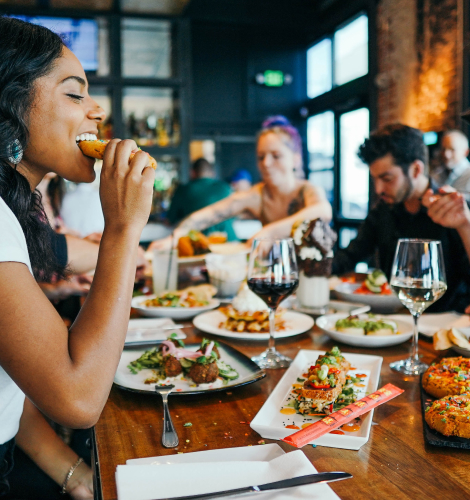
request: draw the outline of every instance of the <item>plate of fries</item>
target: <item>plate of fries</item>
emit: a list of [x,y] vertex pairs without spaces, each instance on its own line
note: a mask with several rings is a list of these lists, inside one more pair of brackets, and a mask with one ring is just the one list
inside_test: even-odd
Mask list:
[[[240,312],[236,310],[231,306],[226,306],[218,309],[202,313],[195,317],[193,321],[194,326],[200,330],[212,334],[235,339],[258,340],[265,340],[269,339],[269,323],[267,311]],[[314,323],[313,318],[305,314],[293,311],[286,311],[281,309],[276,315],[276,329],[275,338],[281,338],[293,336],[309,331],[313,327]]]

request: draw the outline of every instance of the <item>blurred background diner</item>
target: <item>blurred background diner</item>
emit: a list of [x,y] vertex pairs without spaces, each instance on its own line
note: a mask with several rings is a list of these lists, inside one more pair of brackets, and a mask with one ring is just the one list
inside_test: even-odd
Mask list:
[[[130,137],[158,160],[151,217],[141,236],[142,247],[152,249],[174,243],[179,233],[202,229],[207,236],[214,232],[214,241],[251,241],[254,235],[289,234],[292,214],[298,212],[300,218],[324,217],[339,234],[334,252],[348,247],[372,207],[379,201],[369,169],[356,154],[371,131],[398,122],[420,130],[429,154],[429,177],[436,189],[447,184],[469,198],[468,128],[459,116],[468,106],[467,47],[459,43],[468,28],[457,21],[467,7],[454,0],[424,8],[409,0],[356,0],[346,6],[335,0],[320,0],[308,6],[297,0],[287,8],[281,1],[258,0],[249,4],[245,1],[183,0],[164,2],[61,0],[5,1],[0,4],[0,12],[44,25],[62,34],[85,68],[92,95],[108,116],[100,126],[100,138]],[[68,248],[82,241],[98,244],[105,223],[99,202],[99,174],[95,183],[76,185],[58,178],[44,180],[39,187],[53,228],[67,237]],[[260,125],[269,117],[282,116],[299,136],[290,140],[295,188],[279,205],[280,198],[269,191],[260,162]],[[310,215],[289,206],[299,185],[315,194],[310,202],[323,207]],[[365,270],[382,264],[373,251],[342,268]],[[236,198],[256,200],[259,206],[221,213]],[[72,285],[77,293],[86,293],[88,280]],[[271,223],[289,217],[281,233]],[[56,283],[57,295],[50,285],[43,285],[50,296],[62,296]],[[91,255],[96,248],[85,243],[80,248]],[[210,213],[208,221],[199,218]]]
[[[424,8],[409,0],[397,2],[358,0],[345,5],[333,0],[323,0],[307,5],[297,0],[287,8],[283,2],[258,0],[249,4],[245,1],[184,0],[169,2],[61,0],[1,2],[1,12],[46,25],[64,34],[86,70],[92,95],[108,115],[100,130],[101,138],[130,137],[159,161],[151,219],[141,238],[144,245],[169,235],[174,225],[202,205],[180,207],[179,196],[193,183],[192,164],[201,157],[211,164],[213,182],[227,182],[235,193],[247,189],[262,179],[256,164],[256,134],[266,117],[282,114],[298,129],[302,142],[302,167],[296,167],[296,175],[323,189],[332,208],[332,225],[339,234],[337,248],[346,248],[376,200],[367,167],[357,158],[357,150],[370,131],[395,121],[420,129],[430,152],[431,176],[438,185],[449,184],[460,191],[468,191],[467,126],[460,120],[460,112],[468,107],[467,48],[460,42],[467,28],[456,20],[464,17],[463,6],[455,0]],[[61,212],[53,216],[82,237],[102,230],[103,222],[99,205],[98,182],[91,186],[65,184]],[[229,224],[228,239],[248,240],[261,229],[258,221],[245,215]],[[215,200],[206,196],[207,205]]]

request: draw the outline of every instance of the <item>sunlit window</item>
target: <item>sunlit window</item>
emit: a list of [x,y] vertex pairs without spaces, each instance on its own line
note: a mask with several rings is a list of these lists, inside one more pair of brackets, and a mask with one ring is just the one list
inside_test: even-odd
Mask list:
[[331,90],[334,86],[338,86],[365,75],[368,73],[368,16],[363,14],[334,32],[334,34],[318,42],[307,50],[307,94],[309,98],[314,98]]
[[334,80],[335,85],[341,85],[364,75],[368,74],[368,19],[366,15],[362,15],[334,33]]
[[332,88],[332,66],[331,39],[327,38],[312,46],[307,52],[307,94],[309,98],[313,98],[322,94],[328,91]]
[[307,121],[307,144],[309,156],[308,162],[309,180],[314,184],[324,188],[330,201],[333,199],[334,175],[334,149],[335,145],[334,128],[334,114],[331,110],[311,117]]
[[341,215],[346,218],[358,219],[362,219],[366,217],[368,209],[369,189],[369,168],[358,158],[357,154],[359,147],[369,135],[369,110],[366,108],[361,108],[350,112],[340,115],[340,192],[341,196],[340,211]]

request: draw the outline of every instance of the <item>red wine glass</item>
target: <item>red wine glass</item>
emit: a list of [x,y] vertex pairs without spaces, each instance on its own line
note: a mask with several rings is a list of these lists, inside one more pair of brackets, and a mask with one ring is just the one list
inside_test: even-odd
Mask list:
[[276,311],[280,303],[297,289],[299,280],[294,244],[293,239],[255,239],[252,246],[248,270],[248,287],[265,302],[269,310],[269,325],[270,335],[268,349],[258,356],[251,358],[262,368],[284,368],[289,366],[292,360],[278,352],[275,348],[275,321]]

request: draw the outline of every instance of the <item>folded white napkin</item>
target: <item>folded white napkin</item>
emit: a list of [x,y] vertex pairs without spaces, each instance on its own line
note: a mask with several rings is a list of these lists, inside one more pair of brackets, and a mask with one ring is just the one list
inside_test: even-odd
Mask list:
[[127,332],[125,343],[134,342],[143,342],[162,341],[167,339],[173,332],[177,333],[176,339],[184,339],[187,337],[181,329],[173,329],[161,330],[162,327],[169,327],[176,323],[170,318],[150,318],[148,319],[133,319],[129,320],[128,333]]
[[[453,312],[446,313],[424,313],[418,320],[418,328],[419,332],[426,336],[433,336],[436,331],[444,328],[448,329],[452,327],[461,328],[470,328],[470,321],[468,316]],[[397,319],[412,324],[413,320],[411,314],[396,314],[388,316],[388,317]]]
[[[157,461],[161,465],[126,465],[118,466],[116,472],[116,481],[119,500],[150,500],[214,492],[266,483],[314,473],[316,470],[302,451],[298,450],[277,457],[269,461],[232,461],[202,462],[163,464]],[[272,499],[279,500],[294,499],[331,500],[339,498],[326,484],[303,486],[280,491],[271,491],[255,496],[259,499]],[[196,460],[196,455],[202,456],[205,452],[192,453]]]

